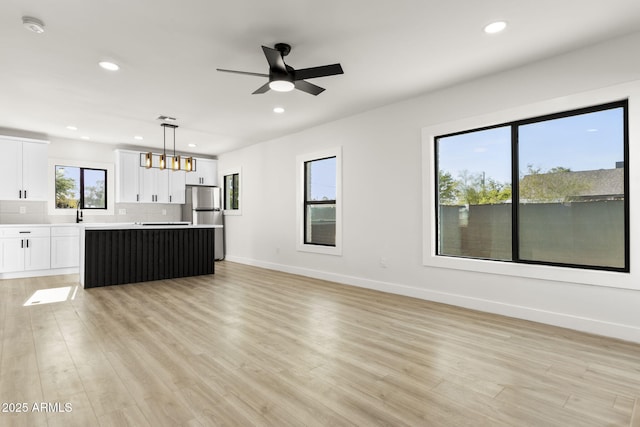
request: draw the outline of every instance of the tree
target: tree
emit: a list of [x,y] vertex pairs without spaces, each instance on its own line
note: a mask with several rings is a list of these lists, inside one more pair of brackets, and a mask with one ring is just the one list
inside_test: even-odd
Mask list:
[[442,205],[454,205],[458,197],[458,183],[452,176],[449,172],[443,171],[441,169],[438,173],[439,202]]
[[589,188],[589,184],[581,181],[577,175],[573,174],[570,168],[559,166],[554,167],[545,172],[539,167],[535,167],[531,164],[527,164],[527,173],[520,179],[519,190],[520,200],[530,202],[561,202],[580,194]]
[[85,207],[102,208],[106,207],[105,202],[104,180],[97,180],[95,186],[85,186],[84,199],[84,203]]
[[56,167],[55,184],[56,208],[68,208],[75,209],[78,205],[78,201],[76,198],[76,183],[73,178],[65,177],[64,170],[58,169]]

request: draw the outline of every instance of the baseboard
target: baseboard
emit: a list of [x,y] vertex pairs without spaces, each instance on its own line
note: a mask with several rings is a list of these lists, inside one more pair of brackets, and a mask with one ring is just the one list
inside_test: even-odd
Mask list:
[[5,273],[0,273],[0,280],[4,279],[27,278],[32,277],[51,276],[56,275],[79,274],[79,267],[74,268],[62,268],[42,270],[24,271]]
[[437,302],[536,322],[619,339],[640,343],[640,328],[627,325],[544,310],[523,306],[510,304],[484,299],[414,287],[395,283],[379,281],[358,277],[287,265],[227,255],[226,260],[233,262],[325,280],[347,285],[360,287]]

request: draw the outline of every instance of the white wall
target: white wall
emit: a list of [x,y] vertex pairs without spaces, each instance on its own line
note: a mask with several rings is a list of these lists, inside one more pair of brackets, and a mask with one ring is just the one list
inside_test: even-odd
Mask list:
[[[633,54],[640,43],[639,33],[574,52],[398,103],[219,156],[220,170],[242,167],[242,216],[226,216],[227,259],[231,260],[493,312],[640,342],[640,290],[573,283],[570,278],[558,281],[519,276],[519,265],[514,265],[510,274],[496,274],[489,270],[483,273],[447,268],[423,266],[423,214],[430,221],[428,209],[423,210],[423,173],[430,174],[422,163],[422,129],[481,116],[486,119],[499,118],[512,109],[527,117],[564,110],[564,106],[577,101],[598,104],[602,95],[610,101],[620,99],[620,93],[640,91],[640,56]],[[343,149],[343,256],[296,252],[296,156],[338,145]],[[633,147],[640,143],[638,132],[640,121],[630,120],[630,165],[640,164],[640,152]],[[637,233],[632,236],[632,265],[638,266],[635,243],[640,237]],[[632,178],[630,200],[640,199],[640,191]],[[631,205],[631,231],[636,230],[637,207]],[[640,100],[631,96],[630,111],[634,113]],[[632,268],[631,282],[640,283],[640,275]],[[380,257],[386,258],[387,268],[381,266]],[[538,112],[541,106],[549,111]]]

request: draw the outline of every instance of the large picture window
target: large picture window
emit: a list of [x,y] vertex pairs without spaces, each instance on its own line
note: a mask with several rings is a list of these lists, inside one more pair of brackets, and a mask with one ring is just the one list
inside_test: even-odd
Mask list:
[[107,177],[107,171],[103,169],[95,169],[71,166],[55,165],[55,209],[107,209],[107,193],[106,189]]
[[623,101],[566,112],[435,137],[436,193],[436,255],[620,271],[629,271],[628,146],[627,101]]

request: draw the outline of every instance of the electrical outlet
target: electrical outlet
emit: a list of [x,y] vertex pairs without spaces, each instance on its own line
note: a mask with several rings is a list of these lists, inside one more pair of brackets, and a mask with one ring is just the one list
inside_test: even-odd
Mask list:
[[26,212],[26,207],[24,206],[20,206],[19,209],[19,213],[21,214],[25,214]]
[[381,267],[383,268],[387,268],[388,264],[388,261],[386,257],[381,257],[379,262]]
[[166,209],[162,209],[162,215],[166,216],[167,215],[167,211]]
[[126,215],[126,210],[127,209],[121,208],[118,210],[118,214],[121,215]]

